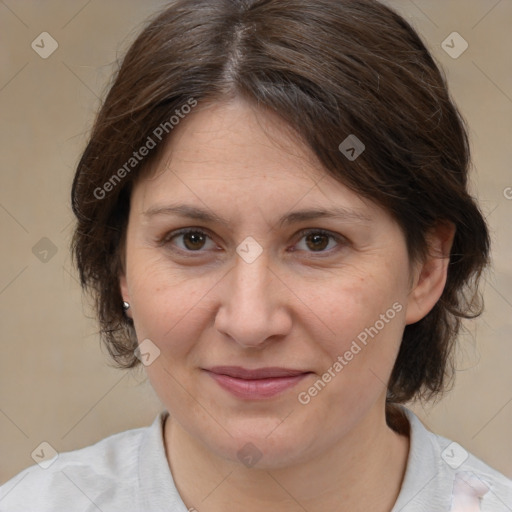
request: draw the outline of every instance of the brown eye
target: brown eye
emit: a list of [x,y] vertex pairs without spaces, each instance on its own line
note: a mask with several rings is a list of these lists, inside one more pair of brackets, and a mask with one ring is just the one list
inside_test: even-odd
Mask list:
[[299,233],[300,238],[299,242],[296,246],[299,250],[311,253],[319,253],[319,255],[324,254],[328,255],[334,252],[346,243],[345,239],[342,236],[336,235],[326,231],[318,229],[310,229],[308,230],[304,230]]
[[316,233],[310,234],[306,237],[306,243],[309,248],[314,251],[320,250],[321,251],[327,247],[329,243],[329,236],[321,233]]
[[200,232],[189,232],[182,235],[183,236],[183,240],[185,247],[189,250],[199,250],[204,246],[206,237]]
[[169,234],[164,241],[164,245],[168,246],[173,249],[177,249],[182,252],[203,252],[208,249],[207,245],[208,241],[212,244],[211,250],[215,245],[208,234],[201,230],[195,229],[184,229]]

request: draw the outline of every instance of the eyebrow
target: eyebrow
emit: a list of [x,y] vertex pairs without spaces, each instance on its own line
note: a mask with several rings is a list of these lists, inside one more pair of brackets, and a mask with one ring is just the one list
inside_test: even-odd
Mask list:
[[[281,227],[287,225],[304,221],[322,218],[369,223],[372,219],[360,211],[341,207],[331,209],[313,208],[296,211],[283,215],[279,220],[277,225]],[[189,218],[205,222],[216,223],[229,227],[229,222],[210,211],[190,205],[184,204],[172,204],[174,205],[156,206],[150,207],[142,213],[147,219],[159,215],[172,215]]]

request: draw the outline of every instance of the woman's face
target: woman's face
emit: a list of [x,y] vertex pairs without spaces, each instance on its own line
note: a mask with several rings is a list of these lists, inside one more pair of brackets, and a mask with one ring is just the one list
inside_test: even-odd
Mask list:
[[363,199],[328,175],[305,147],[292,138],[281,120],[238,101],[195,110],[178,125],[153,175],[138,182],[133,191],[126,244],[126,275],[121,278],[122,297],[128,301],[151,384],[175,421],[197,441],[219,456],[249,464],[260,458],[259,467],[277,467],[313,457],[351,436],[383,427],[386,386],[406,323],[410,321],[411,267],[402,231],[385,211]]

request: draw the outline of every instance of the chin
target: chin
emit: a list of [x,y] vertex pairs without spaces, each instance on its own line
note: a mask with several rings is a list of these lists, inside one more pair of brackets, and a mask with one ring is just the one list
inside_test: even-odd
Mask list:
[[[233,436],[229,436],[223,429],[221,438],[203,437],[203,442],[208,448],[219,456],[250,468],[265,470],[280,469],[300,461],[301,457],[306,456],[305,452],[314,442],[315,436],[310,433],[304,431],[303,426],[299,425],[286,427],[284,421],[280,424],[274,420],[267,419],[258,421],[254,419],[245,422],[237,427],[232,425],[227,429]],[[206,436],[212,432],[201,432],[202,435]]]

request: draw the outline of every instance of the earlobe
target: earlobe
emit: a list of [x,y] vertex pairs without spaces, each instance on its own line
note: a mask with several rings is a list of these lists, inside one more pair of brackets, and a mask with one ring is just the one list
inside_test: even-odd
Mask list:
[[126,316],[131,318],[131,314],[129,310],[130,306],[130,295],[128,289],[126,277],[124,274],[120,276],[119,280],[122,302],[121,306]]
[[412,324],[420,320],[428,314],[440,298],[443,292],[446,283],[450,258],[450,253],[455,233],[455,227],[452,223],[446,222],[440,222],[431,230],[427,236],[428,248],[428,253],[424,260],[416,266],[413,286],[409,294],[406,316],[406,324]]

